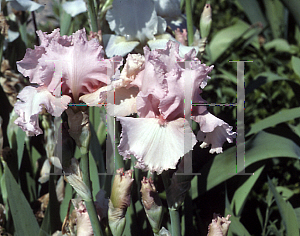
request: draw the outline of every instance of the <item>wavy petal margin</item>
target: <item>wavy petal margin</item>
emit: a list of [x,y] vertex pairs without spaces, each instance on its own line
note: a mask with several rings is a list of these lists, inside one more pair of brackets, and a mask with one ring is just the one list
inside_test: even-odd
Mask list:
[[207,111],[206,110],[203,114],[196,116],[192,116],[193,120],[199,123],[200,127],[200,129],[197,135],[198,140],[203,142],[200,146],[201,148],[205,148],[211,145],[210,153],[223,153],[222,146],[225,141],[232,143],[234,138],[236,138],[236,132],[232,132],[232,127],[222,120],[216,117]]
[[69,96],[64,95],[60,97],[55,97],[48,91],[46,87],[42,87],[36,88],[30,86],[26,86],[19,94],[18,97],[20,100],[16,102],[15,107],[15,111],[19,116],[14,123],[21,127],[25,131],[26,131],[29,136],[37,135],[42,134],[42,130],[40,129],[39,124],[38,116],[41,111],[45,108],[50,114],[57,117],[61,115],[64,110],[67,109],[67,106],[71,99]]
[[[160,120],[155,118],[142,118],[118,117],[117,120],[121,121],[122,131],[120,144],[118,147],[119,152],[125,159],[130,158],[131,154],[135,156],[137,160],[136,167],[146,171],[148,170],[152,172],[156,171],[160,175],[164,170],[175,169],[180,158],[185,154],[184,150],[191,150],[196,143],[197,142],[187,121],[183,118],[168,122],[162,125],[160,124]],[[185,132],[193,137],[190,144],[184,142],[184,138]],[[184,146],[188,144],[188,147]]]

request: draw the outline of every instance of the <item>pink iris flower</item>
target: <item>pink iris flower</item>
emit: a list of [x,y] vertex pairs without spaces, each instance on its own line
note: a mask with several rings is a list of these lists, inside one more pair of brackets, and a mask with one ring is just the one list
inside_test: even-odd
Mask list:
[[[134,70],[135,75],[130,74],[130,78],[135,78],[131,82],[128,77],[122,80],[129,82],[124,85],[130,94],[131,87],[138,87],[139,91],[136,96],[135,101],[136,108],[139,118],[125,117],[120,117],[116,114],[122,125],[122,131],[120,144],[118,148],[120,153],[125,159],[130,158],[130,155],[134,155],[137,160],[136,167],[144,170],[155,171],[159,174],[163,171],[169,169],[175,169],[178,162],[181,157],[194,147],[197,141],[185,116],[184,110],[185,104],[185,83],[189,83],[191,90],[193,103],[206,103],[200,96],[201,91],[200,87],[204,88],[209,78],[208,73],[212,72],[213,66],[207,66],[199,61],[196,57],[196,51],[193,49],[182,58],[179,55],[179,44],[169,40],[165,49],[150,51],[148,47],[144,47],[144,59],[143,63],[139,68]],[[223,121],[215,117],[207,111],[205,106],[195,106],[192,111],[191,118],[200,124],[200,130],[197,137],[200,141],[204,141],[201,147],[212,145],[210,152],[221,152],[225,139],[231,143],[236,134],[231,131],[231,127]],[[190,135],[193,139],[188,143],[184,143],[184,139],[185,135]],[[191,61],[191,69],[185,69],[185,61]],[[133,58],[129,57],[124,67],[125,68],[132,63]],[[130,113],[135,109],[130,110],[127,105],[123,107]],[[125,113],[118,108],[116,113]],[[131,101],[133,96],[131,93]],[[126,104],[125,100],[121,100]]]
[[71,36],[60,36],[59,29],[55,29],[50,35],[39,31],[37,33],[41,41],[41,45],[37,46],[33,49],[27,49],[26,53],[23,59],[17,63],[17,68],[24,76],[28,76],[31,83],[37,85],[25,87],[18,96],[19,100],[15,105],[15,110],[19,117],[14,122],[30,135],[40,135],[42,131],[39,126],[38,115],[44,107],[51,115],[58,117],[66,110],[69,103],[75,103],[84,102],[88,104],[92,102],[97,104],[105,102],[99,98],[99,90],[103,89],[106,85],[111,83],[110,79],[115,73],[122,62],[122,57],[115,57],[111,59],[104,59],[104,52],[97,40],[87,40],[85,29],[79,30]]

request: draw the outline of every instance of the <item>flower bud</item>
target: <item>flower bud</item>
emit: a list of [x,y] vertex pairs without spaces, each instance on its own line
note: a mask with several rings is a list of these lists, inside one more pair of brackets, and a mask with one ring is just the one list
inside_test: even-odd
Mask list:
[[230,219],[231,215],[229,215],[228,214],[226,218],[220,216],[216,214],[214,214],[214,218],[208,228],[208,235],[206,236],[227,236],[228,231],[231,221],[229,221],[229,217]]
[[68,168],[64,168],[65,176],[69,183],[82,198],[85,201],[91,201],[92,199],[91,193],[89,189],[85,183],[83,182],[81,170],[80,171],[78,160],[72,157],[71,164]]
[[148,179],[144,177],[142,181],[141,182],[142,186],[140,191],[142,195],[142,201],[146,214],[151,226],[154,233],[157,234],[159,233],[162,219],[162,203],[159,197],[155,187],[151,178],[149,179]]
[[57,137],[55,137],[55,131],[57,132],[54,121],[55,122],[58,123],[58,120],[60,124],[60,118],[53,119],[51,115],[48,113],[46,113],[42,115],[42,125],[44,129],[45,148],[46,149],[47,157],[49,158],[53,156],[55,156],[55,149],[57,141]]
[[[63,233],[70,232],[70,233],[74,232],[74,225],[76,225],[77,235],[84,236],[90,236],[94,235],[90,217],[87,210],[86,203],[82,201],[81,197],[77,197],[77,198],[71,200],[73,204],[75,209],[72,212],[70,216],[69,214],[70,208],[70,204],[68,210],[62,229],[63,229]],[[97,215],[99,221],[103,220],[103,218],[107,217],[108,203],[108,199],[105,198],[105,191],[101,189],[97,194],[96,196],[96,200],[94,203],[96,209]]]
[[200,22],[200,28],[201,38],[207,38],[209,34],[211,28],[212,20],[212,12],[210,4],[206,4],[201,15]]
[[9,25],[8,25],[6,20],[5,17],[1,11],[0,18],[0,35],[2,35],[7,38],[8,36],[8,31]]
[[177,28],[174,33],[175,33],[175,39],[183,45],[188,46],[187,37],[187,30],[185,29],[184,28],[181,33],[181,30],[178,28]]
[[76,199],[71,199],[75,209],[77,218],[76,225],[77,231],[77,235],[86,236],[92,236],[94,235],[92,225],[89,217],[88,212],[84,203],[80,198],[78,200],[78,198]]
[[139,54],[128,54],[128,56],[126,62],[122,71],[120,75],[120,79],[122,79],[122,86],[124,86],[124,87],[128,85],[135,80],[136,76],[140,73],[143,68],[145,62],[145,58],[143,55]]
[[94,38],[98,40],[99,44],[103,45],[102,44],[103,40],[102,39],[102,31],[100,30],[97,32],[90,31],[89,35],[88,36],[88,40],[90,40],[94,39]]
[[115,175],[110,198],[109,203],[108,218],[111,231],[114,236],[121,236],[124,230],[125,226],[125,216],[127,208],[130,204],[130,200],[131,198],[130,194],[131,186],[133,181],[132,174],[133,170],[128,170],[123,173],[123,168],[121,168],[116,171],[117,174]]
[[156,233],[155,235],[164,236],[171,236],[171,234],[166,228],[162,227],[162,228],[157,235]]

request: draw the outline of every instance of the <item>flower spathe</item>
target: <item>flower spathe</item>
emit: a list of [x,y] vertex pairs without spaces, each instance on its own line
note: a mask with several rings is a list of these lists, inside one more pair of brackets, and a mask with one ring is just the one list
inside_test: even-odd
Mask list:
[[20,117],[15,121],[19,126],[30,135],[37,135],[42,133],[38,123],[38,115],[44,106],[51,115],[60,116],[70,102],[74,103],[85,102],[104,103],[99,98],[95,92],[110,83],[110,79],[115,73],[118,67],[122,62],[122,57],[115,57],[111,59],[104,59],[104,52],[102,48],[96,40],[87,41],[85,29],[79,30],[71,36],[60,36],[59,29],[55,29],[50,35],[39,31],[37,33],[41,41],[41,46],[35,46],[35,49],[27,49],[26,53],[23,59],[17,63],[17,68],[24,76],[28,76],[31,83],[38,84],[38,87],[29,86],[23,89],[18,97],[20,99],[15,106],[16,111]]
[[122,168],[116,170],[116,174],[114,178],[111,194],[109,202],[108,215],[108,220],[111,231],[114,236],[121,236],[124,230],[126,221],[125,217],[126,211],[130,204],[131,200],[131,187],[134,180],[132,177],[133,170],[128,170],[124,172]]
[[[123,117],[116,117],[120,120],[122,127],[121,141],[118,148],[120,153],[125,159],[130,157],[131,154],[135,156],[137,160],[136,167],[153,172],[155,171],[159,174],[163,171],[169,169],[175,169],[179,159],[192,149],[196,142],[196,138],[190,127],[184,111],[185,105],[186,88],[190,89],[192,102],[202,104],[207,102],[200,97],[201,91],[206,85],[213,67],[202,64],[196,57],[196,51],[192,50],[185,54],[183,58],[179,55],[179,44],[169,40],[165,49],[161,49],[150,51],[148,47],[144,47],[144,52],[145,56],[143,64],[130,75],[131,80],[130,85],[138,87],[139,91],[136,97],[136,108],[139,118]],[[201,147],[205,147],[212,144],[211,152],[221,152],[223,144],[226,140],[231,143],[236,134],[230,130],[233,128],[223,121],[215,117],[207,111],[205,106],[197,106],[192,108],[191,118],[200,124],[200,129],[198,137],[199,141],[204,141]],[[191,69],[185,68],[185,61],[191,61]],[[190,142],[184,142],[185,137],[191,137]],[[130,64],[132,59],[130,57],[128,62],[126,62],[125,67]],[[203,132],[204,136],[200,137]]]

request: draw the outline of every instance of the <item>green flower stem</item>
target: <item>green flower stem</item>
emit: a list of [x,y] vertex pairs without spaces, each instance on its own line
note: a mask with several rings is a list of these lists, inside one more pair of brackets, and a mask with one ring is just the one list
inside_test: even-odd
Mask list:
[[[170,216],[171,220],[171,235],[174,236],[181,236],[181,225],[179,212],[174,208],[172,206],[168,206]],[[161,174],[164,185],[166,192],[166,196],[168,201],[168,197],[167,190],[170,184],[170,179],[168,175],[168,171],[165,171]]]
[[[91,201],[85,201],[86,206],[91,222],[94,233],[95,236],[102,236],[103,234],[100,224],[97,214],[93,199],[89,200]],[[80,148],[81,152],[81,169],[83,178],[83,182],[85,183],[92,193],[91,183],[90,180],[89,163],[89,159],[88,150],[87,152],[86,148]]]
[[38,30],[37,27],[36,19],[35,14],[35,13],[33,10],[31,13],[34,27],[35,33],[36,46],[37,45],[39,45],[39,39],[36,31]]
[[171,235],[174,236],[181,236],[180,218],[179,212],[175,209],[173,208],[169,208],[169,211],[171,219]]
[[2,62],[3,52],[3,47],[5,39],[5,36],[1,35],[0,36],[0,66]]
[[93,200],[89,201],[85,201],[86,207],[87,210],[90,218],[91,223],[93,230],[95,236],[102,236],[104,235],[101,228],[99,219],[98,218],[95,206]]
[[27,31],[27,26],[26,22],[24,23],[20,23],[19,26],[19,30],[21,37],[22,41],[25,43],[26,47],[27,48],[28,48],[28,44]]
[[97,18],[96,9],[94,4],[94,0],[85,0],[88,12],[90,23],[91,30],[94,32],[98,32]]
[[193,30],[193,26],[192,13],[191,4],[191,0],[186,0],[185,3],[185,7],[187,19],[187,25],[188,41],[188,46],[191,46],[193,42],[194,33]]

